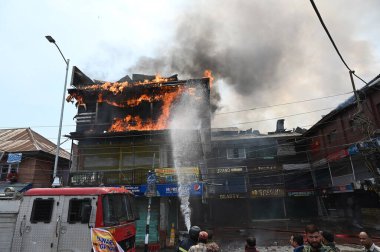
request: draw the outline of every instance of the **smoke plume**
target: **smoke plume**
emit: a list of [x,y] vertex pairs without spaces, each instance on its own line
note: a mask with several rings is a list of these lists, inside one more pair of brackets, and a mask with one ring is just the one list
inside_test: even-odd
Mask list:
[[[127,71],[134,72],[180,73],[180,77],[201,77],[204,69],[211,69],[216,81],[216,87],[212,91],[212,102],[215,110],[221,102],[223,92],[217,84],[222,82],[231,87],[238,97],[247,98],[244,104],[237,102],[233,104],[225,98],[224,105],[228,104],[228,111],[241,107],[259,106],[299,99],[308,95],[315,97],[351,90],[347,71],[335,53],[312,8],[309,1],[246,1],[242,0],[232,1],[211,1],[195,1],[188,5],[184,14],[178,14],[178,25],[174,37],[158,49],[155,57],[143,57]],[[355,12],[374,10],[380,7],[379,1],[361,6],[359,1],[351,3],[351,10],[344,1],[336,3],[318,1],[320,10],[336,41],[352,68],[359,69],[373,63],[372,49],[370,42],[359,39],[358,32],[363,23],[352,22]],[[370,74],[367,79],[378,75],[373,68],[366,73]],[[378,21],[378,17],[368,15]],[[339,16],[335,15],[339,11]]]

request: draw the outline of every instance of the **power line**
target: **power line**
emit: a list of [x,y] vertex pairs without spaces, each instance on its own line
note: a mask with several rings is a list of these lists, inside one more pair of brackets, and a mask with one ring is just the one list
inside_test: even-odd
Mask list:
[[246,124],[260,122],[264,121],[268,121],[277,119],[281,119],[283,118],[296,116],[306,114],[322,111],[326,110],[330,110],[334,108],[330,107],[328,108],[327,108],[311,111],[300,113],[288,115],[272,118],[268,119],[264,119],[255,121],[242,122],[233,124],[231,124],[231,126],[236,125]]
[[369,84],[357,75],[354,72],[347,64],[343,58],[336,45],[325,24],[313,0],[310,0],[311,4],[312,4],[313,8],[317,15],[320,22],[329,38],[336,51],[340,58],[343,63],[349,71],[353,73],[353,75],[354,75],[363,82],[367,85]]
[[224,112],[220,113],[216,113],[215,115],[220,115],[233,113],[237,113],[241,112],[250,111],[254,110],[267,108],[281,106],[293,104],[300,103],[317,100],[340,96],[350,94],[354,92],[352,91],[348,92],[327,96],[315,98],[310,99],[302,100],[291,102],[279,104],[265,106],[250,108],[241,110]]

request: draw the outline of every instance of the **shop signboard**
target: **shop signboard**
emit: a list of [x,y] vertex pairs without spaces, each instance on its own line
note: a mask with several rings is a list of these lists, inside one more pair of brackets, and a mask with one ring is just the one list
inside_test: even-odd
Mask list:
[[[157,182],[161,184],[169,184],[178,182],[177,177],[177,172],[175,168],[159,168],[154,170],[157,178]],[[199,180],[199,168],[197,167],[181,167],[179,168],[178,168],[181,175],[184,175],[191,180],[195,181]]]
[[221,199],[234,199],[247,198],[247,194],[245,193],[226,193],[224,194],[220,194],[216,196],[216,198]]
[[330,161],[336,161],[348,156],[349,154],[347,149],[343,149],[341,150],[336,151],[332,153],[331,153],[327,156],[327,160]]
[[314,196],[314,191],[288,191],[287,194],[290,197],[301,197]]
[[252,189],[251,193],[251,197],[254,198],[274,197],[281,197],[285,196],[285,190],[282,188],[260,188],[256,189]]
[[333,193],[341,193],[352,192],[354,191],[353,186],[352,184],[347,184],[349,185],[337,186],[333,186],[331,189]]
[[269,171],[273,171],[280,170],[280,167],[276,165],[262,165],[264,166],[259,166],[250,168],[250,170],[254,172]]
[[224,167],[208,168],[208,172],[211,174],[220,174],[218,175],[227,174],[236,174],[243,173],[247,171],[247,167],[245,166],[237,166],[235,167]]
[[[166,197],[174,196],[178,196],[178,188],[177,184],[156,184],[156,186],[157,196]],[[144,196],[147,190],[147,185],[132,185],[128,186],[128,185],[124,187],[129,190],[135,194],[137,196]],[[203,184],[199,183],[192,183],[190,186],[190,195],[193,196],[201,196],[203,191]]]

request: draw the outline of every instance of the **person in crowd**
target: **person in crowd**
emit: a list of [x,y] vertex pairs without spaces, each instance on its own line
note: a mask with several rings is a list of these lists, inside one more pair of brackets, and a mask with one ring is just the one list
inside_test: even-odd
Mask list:
[[187,252],[190,248],[192,246],[196,244],[198,240],[199,234],[201,230],[198,226],[192,226],[189,231],[189,237],[184,239],[185,240],[180,241],[179,245],[176,251],[179,252]]
[[293,251],[294,252],[302,252],[304,245],[303,247],[304,241],[303,236],[298,234],[295,234],[291,236],[290,241],[290,245],[294,248]]
[[208,241],[206,245],[207,249],[207,252],[219,252],[220,250],[220,248],[217,243],[213,241],[213,231],[211,230],[209,230],[207,231],[208,235]]
[[322,240],[321,236],[320,231],[317,226],[313,224],[310,224],[305,227],[305,234],[307,243],[304,247],[302,251],[305,252],[334,252],[331,248],[326,246],[322,245]]
[[380,247],[375,245],[372,240],[370,234],[367,232],[363,231],[359,233],[359,238],[361,245],[365,246],[364,247],[364,251],[367,252],[380,252]]
[[256,248],[256,238],[251,236],[246,239],[245,252],[259,252]]
[[12,168],[8,174],[7,175],[6,181],[7,180],[9,182],[13,183],[17,182],[18,178],[18,174],[15,168]]
[[208,237],[208,233],[206,231],[202,231],[199,233],[198,244],[194,245],[190,247],[189,252],[207,252],[207,248],[206,246]]
[[321,231],[322,239],[322,245],[330,247],[333,251],[338,252],[340,252],[340,250],[336,245],[334,241],[334,234],[328,231]]

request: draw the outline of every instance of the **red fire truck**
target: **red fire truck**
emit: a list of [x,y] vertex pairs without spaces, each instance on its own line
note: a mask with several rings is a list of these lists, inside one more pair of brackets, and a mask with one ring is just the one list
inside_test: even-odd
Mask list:
[[91,188],[39,188],[31,189],[24,194],[22,198],[14,231],[11,251],[29,252],[58,251],[73,251],[78,252],[80,251],[91,252],[91,238],[90,227],[106,229],[111,233],[122,248],[126,251],[135,251],[135,243],[136,229],[135,220],[139,217],[135,207],[134,196],[129,190],[123,188],[107,187],[95,187]]

